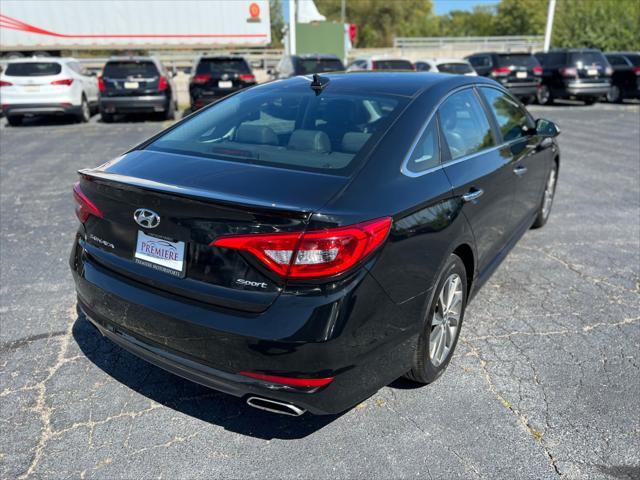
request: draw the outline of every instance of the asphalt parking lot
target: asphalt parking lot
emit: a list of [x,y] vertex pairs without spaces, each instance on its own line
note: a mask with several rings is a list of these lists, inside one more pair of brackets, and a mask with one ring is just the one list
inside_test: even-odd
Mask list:
[[76,314],[74,290],[67,259],[76,225],[71,190],[77,168],[100,164],[163,128],[166,123],[140,120],[104,125],[95,116],[88,125],[40,120],[19,128],[7,127],[5,118],[0,121],[0,312],[1,318],[0,353],[0,477],[5,478],[309,478],[557,478],[640,478],[640,105],[531,107],[533,113],[559,123],[562,154],[558,191],[551,218],[545,229],[529,231],[468,308],[460,344],[446,374],[434,384],[420,389],[398,380],[348,412],[334,417],[281,417],[251,409],[240,400],[191,383],[149,365],[108,342]]

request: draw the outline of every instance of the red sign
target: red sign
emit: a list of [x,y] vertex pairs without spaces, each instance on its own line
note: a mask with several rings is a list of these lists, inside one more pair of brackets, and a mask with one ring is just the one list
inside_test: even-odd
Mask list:
[[260,13],[260,9],[259,5],[255,3],[251,3],[249,7],[249,11],[251,18],[255,18],[259,17]]

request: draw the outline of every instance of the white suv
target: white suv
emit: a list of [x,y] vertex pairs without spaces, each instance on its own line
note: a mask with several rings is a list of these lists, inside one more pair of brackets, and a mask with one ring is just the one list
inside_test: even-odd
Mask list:
[[90,120],[92,109],[97,108],[99,92],[97,78],[88,72],[76,59],[69,58],[33,57],[26,59],[13,59],[7,63],[0,77],[0,103],[10,125],[15,126],[20,125],[25,116],[70,114],[75,116],[78,121],[85,122]]

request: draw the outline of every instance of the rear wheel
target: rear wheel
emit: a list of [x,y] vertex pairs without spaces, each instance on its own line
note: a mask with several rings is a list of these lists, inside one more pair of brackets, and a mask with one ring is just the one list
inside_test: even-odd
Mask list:
[[554,100],[551,92],[548,86],[543,84],[538,87],[536,96],[537,100],[540,105],[549,105],[553,104]]
[[418,383],[427,384],[433,382],[444,372],[450,361],[457,343],[461,328],[467,299],[467,284],[466,271],[462,261],[457,255],[451,254],[440,274],[433,298],[425,313],[424,331],[420,334],[414,355],[413,368],[404,376],[408,379]]
[[550,172],[546,183],[538,213],[534,222],[531,228],[540,228],[546,224],[549,217],[553,202],[557,182],[558,168],[558,164],[554,162],[554,166]]
[[173,100],[174,99],[169,99],[168,106],[164,114],[164,119],[167,120],[174,120],[175,118],[175,104]]
[[622,102],[622,97],[620,88],[616,85],[611,85],[611,86],[606,96],[608,102],[613,103],[618,103]]
[[85,96],[83,94],[81,104],[80,111],[77,115],[77,120],[82,123],[85,123],[89,121],[91,117],[91,109],[89,104]]
[[18,115],[13,115],[11,116],[7,116],[7,120],[10,126],[18,126],[22,125],[23,119],[23,117]]

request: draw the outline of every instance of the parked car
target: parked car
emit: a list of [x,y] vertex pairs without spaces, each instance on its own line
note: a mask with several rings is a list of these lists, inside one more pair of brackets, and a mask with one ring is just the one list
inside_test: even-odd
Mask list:
[[441,375],[453,356],[467,304],[524,233],[547,222],[554,197],[560,154],[554,138],[559,133],[553,122],[533,118],[509,92],[494,81],[480,77],[410,73],[325,74],[312,80],[301,77],[263,84],[224,99],[99,167],[82,170],[74,191],[80,223],[70,258],[80,309],[105,337],[144,359],[185,378],[245,399],[254,407],[285,414],[338,413],[358,403],[402,375],[418,383],[431,383]]
[[281,79],[299,75],[307,75],[316,73],[337,72],[344,71],[345,68],[342,62],[337,56],[329,54],[306,54],[302,55],[285,55],[280,61],[274,70],[267,72],[275,79]]
[[607,60],[600,50],[592,49],[555,49],[548,52],[539,52],[534,54],[543,67],[542,81],[537,93],[538,103],[544,105],[553,103],[555,99],[564,99],[568,98],[581,100],[588,104],[595,103],[601,97],[609,93],[612,70]]
[[416,71],[431,72],[435,72],[466,75],[471,76],[477,76],[477,74],[469,62],[465,60],[441,58],[437,58],[433,59],[425,59],[414,62],[414,64]]
[[526,103],[532,102],[536,97],[537,90],[542,72],[542,68],[536,58],[530,53],[511,52],[507,53],[495,52],[478,53],[465,57],[471,64],[476,71],[478,75],[489,77],[494,79],[510,90],[510,92]]
[[71,115],[81,122],[88,122],[92,111],[98,104],[98,86],[96,77],[90,74],[75,58],[31,57],[9,60],[0,76],[0,103],[10,125],[15,126],[21,125],[24,117],[40,115]]
[[611,85],[607,95],[608,102],[617,103],[622,102],[624,98],[634,99],[640,98],[640,52],[613,52],[604,54],[612,68]]
[[201,107],[239,90],[255,85],[257,82],[249,64],[242,56],[220,56],[202,56],[197,59],[193,68],[194,74],[191,78],[189,86],[191,109],[195,110]]
[[365,57],[356,59],[347,66],[346,70],[350,72],[355,71],[386,70],[403,71],[413,71],[415,68],[412,62],[406,59],[383,56],[374,56],[370,57]]
[[116,114],[139,113],[161,113],[164,119],[174,119],[177,106],[177,97],[172,75],[162,64],[159,60],[153,57],[135,56],[113,57],[107,61],[99,78],[100,98],[100,111],[103,122],[112,122]]

